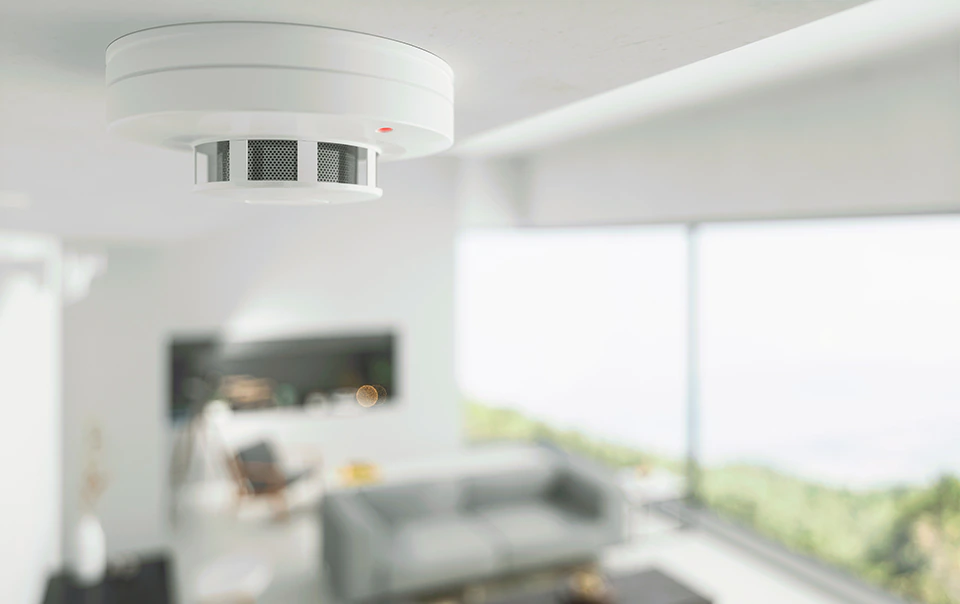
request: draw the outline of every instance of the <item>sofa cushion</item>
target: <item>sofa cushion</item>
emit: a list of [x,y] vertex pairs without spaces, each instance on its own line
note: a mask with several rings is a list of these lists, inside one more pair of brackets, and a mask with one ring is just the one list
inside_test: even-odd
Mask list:
[[549,465],[536,465],[490,474],[473,476],[465,480],[464,489],[464,508],[475,511],[488,507],[536,501],[545,499],[551,490],[557,475],[555,468]]
[[415,591],[427,587],[461,584],[465,581],[488,576],[501,572],[506,568],[502,553],[497,551],[497,545],[489,526],[475,518],[465,517],[447,517],[415,520],[406,523],[397,529],[391,554],[392,567],[389,572],[389,589],[393,592]]
[[567,561],[587,560],[594,556],[602,544],[602,537],[594,525],[544,502],[519,504],[486,509],[478,513],[479,517],[489,524],[507,555],[507,560],[511,568],[532,567]]
[[444,481],[446,482],[417,483],[370,488],[362,491],[361,495],[374,510],[389,524],[395,526],[417,519],[448,516],[455,515],[460,507],[461,487],[457,481]]

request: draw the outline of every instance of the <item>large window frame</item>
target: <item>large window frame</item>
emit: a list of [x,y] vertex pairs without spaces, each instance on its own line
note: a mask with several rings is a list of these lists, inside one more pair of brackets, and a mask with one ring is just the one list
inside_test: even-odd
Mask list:
[[660,223],[652,226],[671,226],[683,228],[686,248],[685,269],[685,365],[684,369],[685,391],[685,453],[681,460],[684,470],[686,492],[679,500],[653,504],[662,512],[678,518],[683,527],[700,529],[769,563],[840,600],[861,604],[881,602],[891,604],[905,604],[905,600],[826,562],[797,552],[746,527],[724,518],[708,507],[704,493],[704,447],[702,431],[703,363],[704,313],[702,261],[704,231],[714,226],[822,223],[830,223],[907,220],[938,216],[957,217],[953,212],[932,214],[877,215],[848,216],[844,215],[797,218]]
[[783,544],[759,534],[753,530],[723,517],[709,507],[703,494],[703,444],[701,426],[703,411],[702,407],[703,317],[701,250],[704,228],[722,225],[772,224],[820,222],[825,223],[905,220],[941,217],[957,218],[957,213],[939,212],[920,214],[848,216],[691,222],[685,223],[687,235],[687,269],[686,282],[687,330],[686,405],[687,421],[686,496],[677,501],[652,504],[654,508],[679,520],[684,528],[692,528],[706,532],[768,563],[835,598],[856,604],[880,603],[887,604],[909,604],[906,600],[846,571],[814,557],[799,553]]

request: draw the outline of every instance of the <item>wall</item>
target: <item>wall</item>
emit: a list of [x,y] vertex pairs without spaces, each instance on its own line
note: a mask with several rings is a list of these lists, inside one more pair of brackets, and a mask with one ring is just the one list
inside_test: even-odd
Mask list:
[[898,56],[814,75],[701,106],[548,149],[532,158],[526,223],[540,225],[570,225],[792,217],[901,212],[954,211],[960,208],[960,112],[960,57],[954,40],[907,51]]
[[525,203],[528,197],[531,172],[528,159],[523,157],[508,157],[506,158],[469,158],[462,160],[458,173],[457,200],[459,219],[457,223],[465,227],[494,228],[507,228],[522,225],[528,213]]
[[268,435],[292,443],[320,445],[328,464],[338,464],[356,457],[380,460],[422,456],[450,450],[460,444],[460,414],[453,367],[453,251],[456,217],[454,197],[457,169],[455,160],[435,159],[382,165],[381,180],[385,198],[373,203],[315,208],[280,208],[282,216],[272,224],[179,248],[171,258],[172,279],[181,291],[202,292],[178,300],[174,330],[185,334],[220,326],[228,338],[238,340],[383,329],[397,330],[400,349],[400,401],[391,409],[377,409],[362,418],[329,420],[271,412],[235,416],[225,435],[232,443]]
[[60,301],[59,244],[51,238],[0,233],[0,383],[3,393],[3,420],[0,424],[0,457],[3,461],[3,501],[0,518],[0,602],[15,604],[32,604],[40,601],[48,574],[60,565]]
[[316,207],[278,207],[255,227],[157,248],[110,245],[108,273],[94,282],[89,297],[69,309],[66,316],[67,490],[66,525],[75,523],[75,491],[78,483],[80,430],[87,418],[98,418],[104,425],[111,484],[102,501],[101,510],[110,552],[162,546],[167,525],[168,467],[172,434],[166,413],[166,345],[168,337],[220,331],[236,340],[383,328],[397,329],[401,346],[400,399],[393,409],[375,410],[366,417],[333,420],[265,413],[237,417],[225,434],[233,443],[258,436],[272,436],[288,443],[318,445],[331,465],[356,457],[380,460],[441,454],[460,446],[460,413],[453,369],[453,249],[456,216],[454,198],[456,162],[437,158],[384,165],[380,173],[384,199],[366,204]]
[[81,474],[87,459],[88,432],[95,424],[102,431],[104,468],[108,486],[96,509],[106,533],[108,553],[159,548],[165,545],[166,492],[163,419],[163,308],[167,293],[156,275],[161,271],[163,255],[159,250],[120,247],[109,250],[107,272],[94,280],[87,296],[64,309],[64,542],[67,565],[73,561],[73,530],[79,517]]

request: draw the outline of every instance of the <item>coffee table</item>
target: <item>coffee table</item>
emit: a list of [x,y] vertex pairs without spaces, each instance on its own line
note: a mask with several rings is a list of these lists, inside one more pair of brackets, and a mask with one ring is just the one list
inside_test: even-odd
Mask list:
[[[608,578],[614,591],[616,604],[712,604],[711,600],[695,592],[658,569],[648,569],[634,574],[614,575]],[[490,599],[486,604],[559,604],[560,589],[554,588],[506,595]]]

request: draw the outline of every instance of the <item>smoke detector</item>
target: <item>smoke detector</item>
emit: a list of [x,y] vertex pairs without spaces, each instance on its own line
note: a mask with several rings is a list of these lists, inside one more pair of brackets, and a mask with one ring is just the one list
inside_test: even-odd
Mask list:
[[453,143],[453,73],[447,62],[424,50],[398,41],[351,31],[295,24],[244,22],[210,22],[165,26],[131,33],[112,42],[106,50],[107,117],[109,132],[122,138],[163,147],[194,152],[195,191],[256,203],[336,203],[377,199],[383,194],[377,183],[377,162],[427,156],[448,149]]

